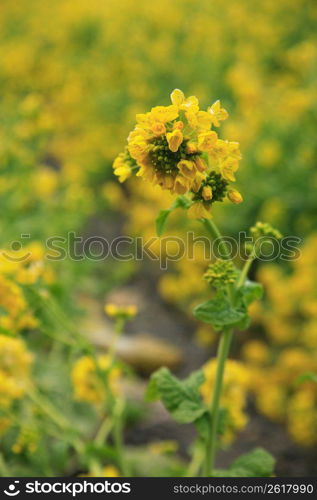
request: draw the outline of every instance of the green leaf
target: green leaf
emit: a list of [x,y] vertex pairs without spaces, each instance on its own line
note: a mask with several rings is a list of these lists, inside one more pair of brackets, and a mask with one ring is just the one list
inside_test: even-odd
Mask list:
[[247,280],[241,288],[239,288],[242,298],[246,306],[250,305],[253,301],[261,299],[263,295],[263,286],[259,283]]
[[300,385],[301,384],[305,382],[309,381],[317,383],[317,374],[316,374],[312,372],[307,372],[302,374],[297,378],[296,383]]
[[246,309],[241,303],[236,306],[232,306],[226,296],[221,294],[206,302],[195,307],[193,311],[194,316],[201,321],[212,325],[216,331],[219,331],[229,327],[236,327],[243,328],[248,321],[248,317]]
[[195,421],[201,417],[206,411],[206,408],[202,405],[196,402],[192,401],[185,400],[179,404],[179,405],[176,409],[172,411],[172,415],[175,420],[180,423],[190,423]]
[[188,423],[193,422],[200,418],[207,410],[199,394],[199,387],[204,381],[204,375],[202,371],[193,372],[186,380],[180,380],[173,376],[167,368],[163,367],[152,375],[147,389],[145,397],[147,401],[153,401],[160,399],[175,420],[181,423]]
[[275,464],[275,460],[273,456],[268,452],[262,448],[257,448],[252,451],[246,454],[242,455],[233,462],[230,467],[229,470],[237,475],[237,477],[241,477],[241,473],[246,477],[271,477],[273,473]]
[[[210,424],[210,413],[206,411],[203,415],[194,422],[197,432],[200,436],[202,438],[206,440],[209,436]],[[220,408],[219,410],[218,423],[217,434],[222,435],[225,431],[227,426],[228,420],[228,410],[224,408]]]
[[210,416],[208,412],[207,411],[197,419],[194,423],[196,430],[199,435],[203,440],[207,440],[209,435],[210,425]]
[[159,237],[163,234],[168,216],[169,216],[172,210],[170,209],[160,210],[158,217],[157,217],[155,222],[156,224],[156,232]]

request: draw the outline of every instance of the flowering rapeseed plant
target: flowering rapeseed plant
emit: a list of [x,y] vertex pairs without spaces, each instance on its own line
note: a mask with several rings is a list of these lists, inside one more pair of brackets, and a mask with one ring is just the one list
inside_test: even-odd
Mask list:
[[[178,88],[171,93],[172,105],[153,107],[149,113],[136,116],[137,124],[129,136],[127,150],[114,161],[114,172],[122,182],[127,176],[122,169],[129,170],[129,176],[135,169],[137,176],[150,183],[179,196],[169,210],[161,212],[156,221],[157,233],[162,234],[167,215],[176,208],[180,207],[188,211],[188,216],[198,218],[209,231],[211,237],[218,239],[224,257],[210,265],[204,275],[211,288],[212,299],[195,307],[194,314],[197,319],[212,326],[220,335],[217,357],[203,369],[193,373],[184,381],[179,380],[163,367],[152,375],[146,395],[148,401],[160,399],[175,420],[181,423],[195,423],[198,435],[198,447],[204,450],[196,471],[207,476],[217,475],[215,461],[219,435],[223,434],[227,440],[232,436],[232,429],[244,427],[246,420],[243,410],[246,391],[241,389],[241,385],[246,385],[247,371],[232,360],[226,365],[234,330],[245,330],[250,322],[248,310],[251,303],[262,296],[262,289],[259,284],[249,281],[247,277],[251,265],[256,255],[259,241],[273,236],[279,239],[281,235],[268,224],[258,223],[251,231],[253,242],[248,251],[248,257],[242,269],[238,269],[231,259],[230,250],[214,222],[210,220],[210,209],[213,202],[222,201],[225,195],[235,203],[240,203],[242,198],[238,191],[229,188],[229,182],[235,181],[235,174],[241,156],[238,143],[221,140],[211,126],[219,127],[221,121],[227,118],[228,114],[218,101],[205,111],[199,109],[198,99],[194,96],[187,98]],[[225,404],[226,395],[232,404],[231,413],[220,412],[220,405]],[[131,168],[131,160],[124,161],[129,156],[136,162]],[[236,376],[231,377],[230,369]],[[237,381],[242,377],[243,383]]]

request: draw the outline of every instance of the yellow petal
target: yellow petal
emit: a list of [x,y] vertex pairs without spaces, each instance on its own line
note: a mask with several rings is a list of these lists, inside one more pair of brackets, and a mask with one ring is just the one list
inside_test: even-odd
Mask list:
[[207,152],[211,150],[213,148],[217,141],[217,136],[216,132],[212,131],[208,131],[206,132],[202,132],[198,134],[198,146],[201,151],[205,151]]
[[193,162],[186,160],[181,160],[177,165],[178,168],[184,177],[191,179],[192,179],[195,177],[196,171],[195,165]]
[[204,206],[202,202],[196,202],[189,208],[188,213],[188,217],[192,219],[211,218],[211,214],[210,213]]
[[204,200],[208,201],[212,199],[212,194],[213,196],[212,190],[210,186],[204,186],[202,190],[202,196],[204,199]]
[[169,148],[172,152],[177,152],[183,140],[183,136],[182,132],[178,129],[176,129],[171,132],[172,133],[167,133],[166,136]]
[[185,99],[184,93],[179,89],[174,89],[170,96],[172,104],[178,106],[180,106],[183,102]]

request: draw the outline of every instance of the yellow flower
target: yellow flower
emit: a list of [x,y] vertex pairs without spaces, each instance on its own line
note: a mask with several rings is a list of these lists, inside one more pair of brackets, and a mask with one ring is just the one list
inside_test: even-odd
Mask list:
[[156,121],[164,123],[169,122],[177,118],[178,116],[178,110],[177,106],[173,105],[168,105],[170,106],[157,106],[152,108],[151,111],[151,117]]
[[74,363],[71,374],[72,381],[75,393],[75,398],[79,400],[94,404],[102,403],[106,397],[105,388],[100,378],[100,373],[97,374],[97,370],[102,371],[104,378],[108,380],[109,385],[113,393],[118,393],[118,383],[120,376],[120,371],[116,368],[110,368],[110,357],[107,355],[100,355],[96,360],[89,356],[84,356],[80,358]]
[[131,175],[132,172],[130,167],[128,165],[124,165],[115,169],[114,168],[114,173],[118,178],[121,183],[128,179]]
[[224,179],[228,181],[234,182],[236,179],[234,174],[238,169],[238,162],[236,159],[232,158],[228,158],[225,160],[220,162],[219,167],[220,172]]
[[192,129],[200,131],[204,130],[205,131],[209,131],[211,127],[212,123],[212,119],[211,114],[207,112],[202,110],[198,111],[197,107],[191,106],[185,113],[186,118],[189,125]]
[[28,351],[24,343],[20,339],[9,337],[4,335],[0,335],[0,401],[1,407],[8,407],[14,399],[22,398],[27,387],[32,361],[32,356]]
[[204,200],[208,201],[212,199],[212,190],[210,186],[204,186],[202,190],[202,196],[204,199]]
[[212,120],[212,124],[217,127],[221,126],[220,125],[220,121],[226,120],[228,117],[228,112],[223,108],[221,106],[220,100],[217,100],[209,109],[208,107],[208,112],[210,113]]
[[151,127],[151,128],[155,135],[161,135],[166,133],[166,128],[164,124],[160,122],[155,122]]
[[199,102],[196,96],[191,96],[184,100],[180,107],[181,110],[187,111],[194,112],[194,113],[199,111]]
[[115,159],[113,163],[114,174],[119,178],[119,182],[123,182],[131,176],[132,172],[132,167],[136,165],[134,161],[127,150],[123,151],[125,152],[119,154]]
[[174,131],[176,129],[182,130],[184,127],[184,123],[181,121],[176,121],[177,122],[174,122],[173,127]]
[[195,179],[194,178],[196,174],[196,167],[194,162],[186,160],[181,160],[177,165],[178,168],[184,177],[191,179]]
[[212,124],[212,117],[209,112],[203,111],[198,111],[198,112],[196,115],[197,123],[197,127],[200,129],[209,131]]
[[243,200],[242,196],[237,190],[231,189],[230,191],[229,189],[227,196],[229,200],[235,204],[238,204],[242,202]]
[[181,90],[177,89],[175,89],[171,94],[171,100],[173,105],[177,106],[178,109],[185,111],[191,111],[195,113],[199,111],[199,102],[196,96],[191,96],[186,99],[184,94]]
[[205,161],[199,156],[198,155],[195,159],[195,165],[199,172],[205,172],[207,169],[207,165]]
[[142,161],[146,156],[149,150],[149,146],[142,136],[138,136],[133,138],[133,141],[130,141],[128,146],[129,152],[132,157],[133,158],[138,161]]
[[205,208],[203,203],[201,202],[194,202],[188,210],[188,217],[192,219],[209,218],[211,218],[211,215],[209,211]]
[[183,141],[183,136],[182,132],[178,129],[176,129],[172,131],[174,132],[168,133],[167,132],[166,136],[169,148],[172,152],[177,152],[180,146]]
[[141,167],[137,173],[136,176],[141,177],[150,182],[155,182],[156,180],[156,175],[154,169],[151,168],[151,166],[144,164],[142,164]]
[[[234,173],[237,168],[240,155],[238,143],[218,139],[216,132],[210,129],[213,119],[213,113],[223,120],[224,110],[215,103],[212,112],[199,110],[199,101],[195,96],[185,97],[182,91],[175,89],[171,95],[172,104],[168,106],[157,106],[152,108],[150,112],[136,115],[137,123],[133,131],[129,134],[126,157],[122,153],[115,161],[114,165],[115,173],[122,183],[136,169],[136,175],[153,184],[178,195],[198,193],[204,180],[208,178],[211,182],[220,186],[220,194],[210,198],[210,190],[205,190],[204,198],[200,198],[211,203],[224,200],[222,194],[226,192],[227,186],[225,182],[220,183],[215,174],[220,176],[219,171],[225,181],[235,181]],[[200,201],[199,197],[194,200]],[[215,187],[211,186],[213,192]]]
[[178,195],[182,195],[186,193],[188,191],[191,184],[191,180],[182,176],[183,175],[178,175],[175,179],[174,186],[174,190]]
[[157,184],[162,188],[167,190],[171,190],[173,189],[175,180],[173,176],[171,175],[165,175],[158,173],[156,177]]
[[201,187],[202,183],[205,179],[206,178],[206,174],[202,172],[198,171],[193,181],[191,186],[191,190],[195,193],[197,193]]
[[172,104],[177,106],[179,107],[184,102],[185,98],[185,96],[183,92],[179,89],[174,89],[174,91],[170,94]]
[[186,146],[186,152],[189,154],[193,154],[198,152],[198,148],[197,144],[196,144],[192,142],[188,142]]
[[207,131],[209,132],[202,132],[198,134],[198,148],[203,151],[207,152],[211,150],[216,143],[217,141],[217,136],[216,132],[212,131]]
[[104,310],[107,315],[112,318],[118,317],[122,317],[126,318],[126,319],[135,317],[138,311],[137,312],[137,307],[134,305],[118,306],[114,304],[110,303],[108,303],[104,306]]

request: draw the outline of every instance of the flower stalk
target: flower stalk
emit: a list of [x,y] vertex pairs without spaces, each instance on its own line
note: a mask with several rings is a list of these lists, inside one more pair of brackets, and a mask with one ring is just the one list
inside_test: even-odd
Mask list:
[[223,381],[226,360],[228,356],[230,348],[233,332],[231,329],[223,332],[218,346],[217,359],[217,367],[213,393],[210,408],[210,427],[208,437],[206,443],[206,453],[203,474],[205,476],[213,476],[214,463],[217,449],[217,438],[219,423],[219,410]]

